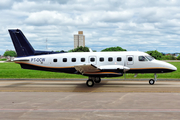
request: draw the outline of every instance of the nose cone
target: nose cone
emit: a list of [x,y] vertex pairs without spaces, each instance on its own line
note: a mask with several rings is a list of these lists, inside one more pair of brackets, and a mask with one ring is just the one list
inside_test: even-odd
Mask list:
[[173,71],[176,71],[177,69],[175,66],[170,64],[169,68]]
[[162,67],[162,71],[160,71],[165,73],[168,72],[172,72],[177,70],[177,68],[173,65],[169,63],[163,61],[155,60],[153,61],[155,62],[157,66]]
[[165,68],[167,68],[172,71],[176,71],[177,69],[175,66],[169,63],[163,62]]

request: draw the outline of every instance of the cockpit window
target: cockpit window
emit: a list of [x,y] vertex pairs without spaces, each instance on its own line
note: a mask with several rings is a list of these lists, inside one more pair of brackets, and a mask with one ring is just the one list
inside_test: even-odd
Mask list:
[[150,56],[144,56],[150,61],[154,60],[154,58],[153,57],[149,55]]
[[139,56],[139,61],[147,61],[147,59],[143,56]]

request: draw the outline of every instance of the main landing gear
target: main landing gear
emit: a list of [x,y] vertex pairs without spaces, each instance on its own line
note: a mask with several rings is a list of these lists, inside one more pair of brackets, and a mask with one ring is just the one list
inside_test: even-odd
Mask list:
[[157,76],[155,72],[154,77],[155,75],[154,79],[150,79],[149,82],[150,85],[154,85],[154,84],[157,80]]
[[89,78],[86,83],[87,86],[89,87],[93,87],[94,85],[94,81],[96,83],[100,83],[101,82],[101,78],[99,77],[89,77]]

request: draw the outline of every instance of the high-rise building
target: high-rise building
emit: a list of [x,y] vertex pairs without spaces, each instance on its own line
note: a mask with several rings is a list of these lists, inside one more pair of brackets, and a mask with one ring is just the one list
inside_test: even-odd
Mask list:
[[85,36],[83,35],[83,31],[78,31],[78,34],[75,34],[74,37],[74,49],[81,46],[84,47],[85,47]]

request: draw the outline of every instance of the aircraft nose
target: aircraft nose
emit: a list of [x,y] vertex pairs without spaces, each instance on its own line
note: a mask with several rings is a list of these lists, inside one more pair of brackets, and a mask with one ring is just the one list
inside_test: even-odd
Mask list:
[[155,60],[157,61],[154,61],[160,65],[160,66],[165,68],[167,70],[163,71],[161,72],[172,72],[177,70],[177,68],[173,65],[169,63],[162,61]]
[[173,65],[168,63],[167,66],[170,70],[175,71],[178,69]]
[[176,71],[178,69],[174,66],[173,65],[171,69],[174,71]]

